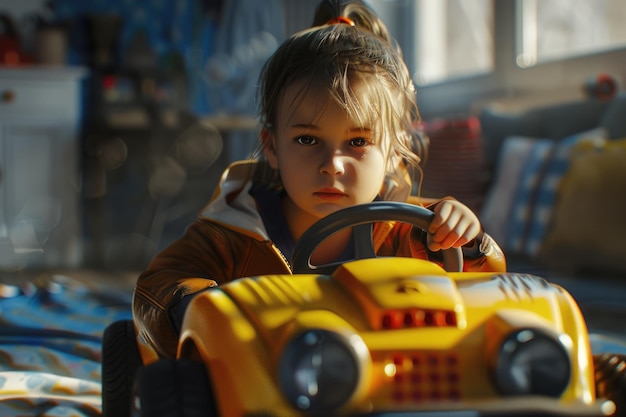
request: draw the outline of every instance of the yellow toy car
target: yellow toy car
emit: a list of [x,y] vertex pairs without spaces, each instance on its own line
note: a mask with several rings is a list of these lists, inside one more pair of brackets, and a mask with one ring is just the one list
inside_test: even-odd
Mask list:
[[[595,370],[586,324],[576,302],[565,289],[529,274],[448,272],[435,263],[410,258],[378,258],[373,255],[368,223],[384,220],[404,221],[426,229],[433,213],[409,204],[378,202],[339,211],[325,218],[307,232],[294,254],[294,269],[299,274],[247,277],[203,292],[192,300],[183,322],[177,360],[156,359],[147,345],[135,342],[132,323],[116,324],[123,332],[110,330],[103,352],[103,407],[105,416],[119,416],[134,405],[133,398],[138,396],[142,416],[247,416],[251,417],[346,416],[407,417],[412,416],[542,415],[591,416],[611,415],[620,404],[626,382],[614,382],[613,374],[622,379],[623,358],[613,354],[597,360]],[[310,254],[318,243],[337,230],[358,225],[364,244],[357,259],[338,265],[311,266]],[[458,270],[461,260],[459,251],[445,251],[445,268]],[[136,358],[142,358],[135,395],[131,391]],[[124,349],[110,340],[131,337]],[[112,366],[123,357],[126,367]],[[107,344],[118,353],[106,353]],[[127,353],[138,346],[139,353]],[[120,383],[121,371],[126,382]]]

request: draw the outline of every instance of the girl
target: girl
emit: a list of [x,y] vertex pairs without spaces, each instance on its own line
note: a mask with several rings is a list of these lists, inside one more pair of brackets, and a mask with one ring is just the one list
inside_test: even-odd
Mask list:
[[[210,287],[242,277],[269,274],[288,274],[292,272],[289,262],[294,245],[305,230],[318,220],[342,208],[378,200],[406,201],[426,205],[424,200],[410,195],[411,187],[407,167],[417,168],[421,158],[413,150],[411,130],[418,117],[414,88],[408,71],[398,51],[388,42],[344,18],[297,33],[279,47],[262,70],[259,89],[261,129],[259,147],[253,160],[233,163],[225,172],[211,201],[182,237],[158,254],[138,280],[134,294],[133,311],[140,337],[149,342],[160,356],[175,357],[179,327],[187,304],[193,295]],[[461,202],[448,198],[427,205],[436,213],[427,234],[402,223],[378,223],[373,231],[378,255],[407,256],[437,260],[436,251],[452,247],[464,247],[464,270],[479,271],[505,270],[504,257],[496,243],[482,231],[478,218]],[[312,256],[313,263],[320,264],[351,257],[351,230],[344,230],[323,242]]]

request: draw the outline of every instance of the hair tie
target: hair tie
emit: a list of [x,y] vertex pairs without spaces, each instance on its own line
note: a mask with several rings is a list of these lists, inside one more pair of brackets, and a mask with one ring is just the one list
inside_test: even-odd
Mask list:
[[355,26],[355,24],[353,20],[347,17],[341,16],[335,18],[330,20],[326,23],[327,25],[340,24],[347,24],[350,26]]

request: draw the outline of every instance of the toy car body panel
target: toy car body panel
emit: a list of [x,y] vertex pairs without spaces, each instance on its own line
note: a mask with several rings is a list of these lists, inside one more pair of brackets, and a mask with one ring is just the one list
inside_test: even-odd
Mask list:
[[331,276],[310,274],[245,278],[201,293],[191,302],[183,323],[178,356],[202,361],[206,366],[220,415],[255,416],[340,415],[383,416],[417,415],[421,412],[450,411],[495,414],[526,408],[525,416],[535,411],[555,415],[608,415],[612,404],[596,400],[592,359],[586,326],[578,306],[564,289],[535,276],[509,273],[448,273],[435,264],[421,260],[400,258],[356,260],[342,265]]

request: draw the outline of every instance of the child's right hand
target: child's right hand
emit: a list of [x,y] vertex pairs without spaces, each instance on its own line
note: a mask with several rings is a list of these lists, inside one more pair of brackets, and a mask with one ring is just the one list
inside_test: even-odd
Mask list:
[[436,251],[460,247],[470,242],[477,237],[481,230],[481,225],[479,220],[472,210],[457,200],[444,200],[435,205],[434,210],[435,215],[429,226],[427,238],[428,249],[432,251]]

